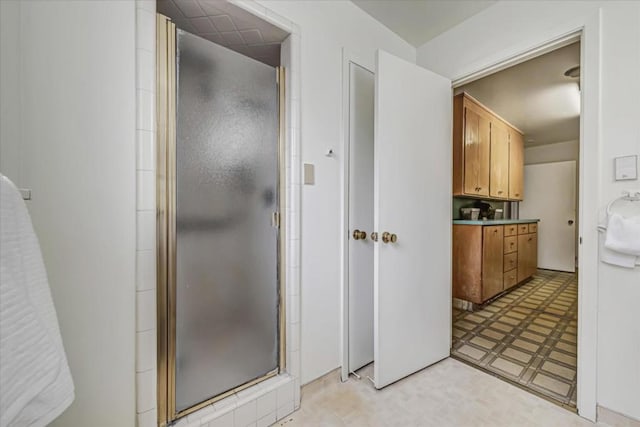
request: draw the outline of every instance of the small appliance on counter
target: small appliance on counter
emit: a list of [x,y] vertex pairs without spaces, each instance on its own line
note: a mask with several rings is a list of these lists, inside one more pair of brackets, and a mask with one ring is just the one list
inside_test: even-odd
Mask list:
[[503,209],[495,209],[494,214],[494,220],[498,220],[503,219]]
[[480,209],[478,208],[462,207],[464,208],[460,208],[460,213],[463,220],[478,220],[480,215]]

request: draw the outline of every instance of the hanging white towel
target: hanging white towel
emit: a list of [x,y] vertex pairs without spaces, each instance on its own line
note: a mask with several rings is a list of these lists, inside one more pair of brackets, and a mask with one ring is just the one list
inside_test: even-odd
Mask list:
[[26,207],[18,190],[9,179],[0,174],[0,388],[0,427],[34,427],[45,426],[54,420],[70,405],[74,398],[74,388],[60,334],[55,310],[39,245]]
[[632,217],[626,218],[621,215],[616,213],[609,214],[605,243],[605,247],[613,251],[623,254],[636,256],[640,256],[640,217]]

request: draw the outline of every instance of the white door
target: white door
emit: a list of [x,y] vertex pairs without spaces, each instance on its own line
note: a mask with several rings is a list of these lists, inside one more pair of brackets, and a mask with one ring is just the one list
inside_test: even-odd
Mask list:
[[[451,297],[451,179],[452,95],[451,82],[445,78],[382,51],[378,51],[376,71],[374,201],[375,228],[379,233],[379,240],[374,249],[374,379],[376,388],[381,388],[440,360],[448,356],[450,347]],[[384,231],[397,235],[397,243],[384,243],[382,239]]]
[[575,223],[576,191],[576,161],[571,161],[529,165],[525,165],[524,172],[524,189],[525,199],[520,203],[519,212],[520,218],[539,218],[538,237],[538,268],[571,272],[575,272],[576,242],[576,233],[577,227]]
[[[349,104],[349,252],[348,338],[348,369],[352,372],[373,361],[373,259],[374,243],[370,238],[374,222],[373,214],[374,192],[373,184],[374,152],[374,73],[350,61],[349,66],[349,85],[350,89]],[[364,232],[367,236],[363,238],[355,233]]]

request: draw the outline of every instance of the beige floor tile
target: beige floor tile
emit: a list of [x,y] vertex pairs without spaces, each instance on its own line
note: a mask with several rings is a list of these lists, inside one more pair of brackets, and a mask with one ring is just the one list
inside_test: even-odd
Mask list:
[[532,382],[537,385],[560,395],[567,395],[570,389],[570,385],[543,374],[537,373]]
[[468,322],[463,320],[460,320],[455,322],[455,327],[467,330],[473,330],[477,325],[473,323]]
[[493,349],[497,344],[496,342],[477,336],[469,340],[472,343],[476,345],[486,349],[489,350]]
[[519,350],[517,350],[513,348],[507,348],[501,353],[504,355],[517,360],[524,363],[529,363],[530,359],[531,361],[532,356],[526,353]]
[[490,327],[507,333],[512,331],[513,330],[513,326],[504,323],[498,322],[494,322],[490,324]]
[[550,361],[545,361],[542,366],[542,370],[546,371],[551,373],[562,377],[570,381],[574,379],[576,372],[574,369],[567,368],[557,364]]
[[465,344],[460,348],[456,351],[467,356],[473,359],[478,360],[482,359],[487,353],[484,351],[475,348]]
[[577,339],[576,335],[571,334],[567,333],[565,333],[561,335],[561,339],[575,344],[576,342],[577,344]]
[[520,334],[520,337],[528,339],[534,341],[538,343],[543,343],[546,339],[546,337],[538,334],[533,333],[526,331],[525,331]]
[[519,325],[521,321],[517,319],[515,319],[511,317],[506,316],[502,316],[498,318],[498,320],[504,323],[511,324],[509,325],[515,326]]
[[563,350],[570,353],[574,355],[577,353],[575,344],[570,344],[562,342],[556,342],[555,347],[561,350]]
[[533,353],[537,352],[540,346],[520,339],[515,339],[512,344],[512,345],[531,352]]
[[533,322],[552,329],[556,327],[557,323],[558,322],[554,322],[547,320],[543,319],[539,317],[535,319],[534,318]]
[[493,339],[497,341],[502,341],[506,335],[488,328],[481,330],[480,334],[488,337]]
[[527,328],[538,333],[545,335],[549,335],[552,331],[552,329],[543,327],[532,323],[533,324],[528,325]]
[[549,357],[551,359],[553,359],[575,367],[577,366],[577,361],[575,356],[569,355],[554,350],[550,352]]
[[524,367],[515,363],[502,358],[498,356],[491,364],[492,367],[499,369],[513,376],[517,377],[523,371]]
[[482,317],[475,314],[470,314],[468,315],[464,316],[465,320],[477,323],[483,323],[486,319]]

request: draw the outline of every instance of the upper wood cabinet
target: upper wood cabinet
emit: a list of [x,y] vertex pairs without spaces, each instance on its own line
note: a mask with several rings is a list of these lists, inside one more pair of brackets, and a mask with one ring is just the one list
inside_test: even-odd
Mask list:
[[[453,156],[453,194],[505,200],[522,200],[523,155],[522,150],[522,134],[517,130],[467,94],[463,93],[454,97]],[[511,152],[512,140],[514,141],[514,153]],[[511,183],[512,175],[516,181]]]
[[504,199],[508,198],[509,178],[509,130],[506,124],[495,118],[491,121],[491,140],[490,179],[490,194],[491,198],[495,198]]
[[523,200],[524,177],[524,143],[522,134],[510,128],[509,133],[509,199],[514,200]]

